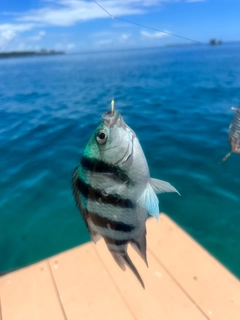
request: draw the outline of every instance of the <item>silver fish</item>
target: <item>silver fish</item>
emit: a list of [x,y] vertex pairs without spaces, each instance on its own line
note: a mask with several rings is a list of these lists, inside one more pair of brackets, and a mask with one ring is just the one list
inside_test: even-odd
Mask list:
[[236,108],[234,107],[231,109],[236,110],[233,120],[229,127],[229,131],[228,136],[229,134],[229,140],[231,148],[231,151],[221,160],[225,162],[232,153],[239,154],[240,154],[240,108]]
[[112,105],[112,111],[102,114],[103,121],[98,127],[90,139],[85,149],[79,166],[75,169],[72,180],[73,193],[77,205],[89,230],[92,240],[96,243],[102,236],[113,257],[119,266],[124,270],[126,265],[132,270],[144,288],[144,283],[127,252],[127,247],[129,242],[147,264],[146,249],[146,228],[145,224],[148,214],[152,215],[158,219],[159,213],[159,202],[156,194],[167,192],[178,192],[175,188],[165,181],[150,178],[148,165],[143,151],[134,131],[124,122],[119,112],[115,111]]

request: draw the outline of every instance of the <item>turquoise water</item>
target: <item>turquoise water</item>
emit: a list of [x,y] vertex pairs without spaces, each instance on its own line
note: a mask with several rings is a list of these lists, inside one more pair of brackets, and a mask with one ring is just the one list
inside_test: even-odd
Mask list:
[[181,197],[176,194],[165,194],[161,196],[161,210],[168,214],[219,260],[240,278],[240,155],[232,155],[226,163],[220,163],[221,158],[229,151],[227,131],[234,114],[230,106],[240,104],[240,45],[173,47],[113,53],[88,54],[0,60],[0,169],[0,272],[12,270],[88,241],[90,238],[72,197],[71,184],[71,175],[90,136],[101,120],[101,114],[109,109],[111,98],[114,93],[116,107],[122,114],[126,122],[137,134],[149,163],[151,175],[170,182],[180,191]]

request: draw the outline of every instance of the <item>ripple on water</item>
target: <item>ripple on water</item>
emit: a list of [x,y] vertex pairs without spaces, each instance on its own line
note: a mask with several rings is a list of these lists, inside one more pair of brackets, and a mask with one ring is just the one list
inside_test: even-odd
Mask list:
[[79,160],[87,141],[101,120],[101,115],[109,106],[113,94],[115,98],[116,109],[120,110],[127,124],[136,132],[147,158],[152,176],[171,182],[181,192],[181,197],[174,194],[164,194],[160,196],[162,209],[172,217],[236,274],[240,276],[236,256],[240,256],[239,250],[240,236],[240,186],[240,175],[239,156],[233,154],[224,165],[220,160],[229,150],[228,127],[233,117],[231,106],[239,103],[240,73],[240,46],[221,46],[216,53],[210,46],[202,47],[169,48],[117,53],[111,53],[111,64],[109,54],[82,55],[8,60],[1,62],[0,101],[0,163],[1,173],[0,177],[1,205],[0,225],[6,232],[0,232],[0,271],[22,266],[89,240],[88,233],[72,198],[71,183],[71,175]]

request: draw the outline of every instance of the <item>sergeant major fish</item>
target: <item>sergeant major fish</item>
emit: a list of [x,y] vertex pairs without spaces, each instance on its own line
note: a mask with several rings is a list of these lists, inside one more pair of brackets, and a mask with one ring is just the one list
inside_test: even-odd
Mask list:
[[179,192],[167,182],[150,178],[148,165],[143,151],[134,131],[125,123],[119,112],[115,111],[113,107],[112,111],[107,112],[102,115],[102,122],[97,128],[88,143],[85,149],[79,166],[75,169],[72,180],[73,193],[77,205],[89,230],[92,240],[96,243],[102,236],[108,248],[118,265],[124,270],[126,265],[132,270],[144,288],[144,283],[136,268],[132,262],[127,252],[127,247],[129,242],[147,264],[146,249],[146,228],[145,224],[148,213],[158,219],[159,211],[157,194],[165,192]]
[[228,136],[229,134],[229,140],[231,148],[231,151],[221,160],[225,162],[232,153],[240,154],[240,108],[238,108],[232,107],[233,110],[236,110],[233,120],[229,127],[229,131]]

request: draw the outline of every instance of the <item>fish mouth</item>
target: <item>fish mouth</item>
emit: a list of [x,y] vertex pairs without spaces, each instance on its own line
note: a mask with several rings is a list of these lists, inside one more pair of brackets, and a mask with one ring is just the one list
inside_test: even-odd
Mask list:
[[103,118],[104,123],[108,128],[112,128],[115,124],[116,125],[118,120],[120,119],[120,123],[122,123],[119,125],[122,125],[123,121],[121,116],[119,112],[115,111],[114,111],[113,115],[111,111],[109,111],[107,112],[102,115],[102,120]]
[[[109,129],[114,127],[115,126],[116,126],[123,129],[128,134],[129,142],[126,152],[123,155],[117,162],[113,164],[114,166],[118,166],[123,164],[129,159],[133,152],[133,142],[135,135],[131,128],[126,125],[121,115],[118,111],[114,111],[113,115],[112,113],[113,112],[109,111],[102,115],[102,120],[103,118],[104,123]],[[123,140],[122,139],[118,146],[111,147],[113,148],[120,147],[123,142]],[[111,149],[110,147],[108,150]]]
[[105,112],[102,116],[103,121],[105,125],[109,128],[113,128],[115,125],[120,128],[121,126],[125,131],[127,127],[128,128],[131,130],[126,124],[123,119],[121,115],[118,111],[114,111],[114,113],[113,115],[111,111]]

